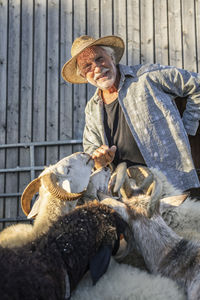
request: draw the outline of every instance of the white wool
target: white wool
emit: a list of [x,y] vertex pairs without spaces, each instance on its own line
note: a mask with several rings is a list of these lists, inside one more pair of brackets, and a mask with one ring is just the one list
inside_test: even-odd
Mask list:
[[[175,232],[184,238],[189,239],[196,240],[200,240],[200,201],[191,200],[189,196],[182,204],[176,207],[172,208],[163,207],[161,213],[167,225],[171,227]],[[159,177],[160,182],[161,180],[163,191],[163,195],[167,196],[180,195],[182,192],[176,188],[170,183],[168,181],[165,175],[161,172],[155,168],[151,168],[151,170],[155,176]]]
[[158,177],[162,184],[163,194],[163,195],[168,196],[178,195],[182,193],[182,191],[174,187],[167,179],[167,178],[162,172],[155,168],[150,168],[150,169],[155,176]]
[[193,239],[199,239],[200,237],[200,203],[199,201],[195,202],[189,198],[179,206],[175,208],[167,210],[164,216],[163,216],[166,223],[177,233],[185,238]]
[[112,259],[109,267],[107,271],[97,283],[94,287],[88,272],[79,284],[76,289],[72,294],[71,300],[140,300],[167,300],[171,299],[175,300],[185,300],[186,298],[183,293],[183,292],[172,280],[158,276],[151,275],[146,272],[130,266],[128,265],[118,263]]

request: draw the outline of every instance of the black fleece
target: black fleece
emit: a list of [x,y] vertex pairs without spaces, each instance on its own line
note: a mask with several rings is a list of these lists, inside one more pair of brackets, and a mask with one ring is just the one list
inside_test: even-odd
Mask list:
[[[91,203],[75,209],[74,211],[61,218],[49,229],[48,233],[31,243],[23,247],[13,249],[5,248],[0,248],[0,300],[60,300],[65,299],[65,279],[66,271],[69,276],[70,284],[70,294],[77,285],[90,266],[95,260],[95,267],[93,264],[93,282],[95,283],[98,278],[101,277],[106,270],[109,262],[109,257],[112,253],[115,244],[119,237],[120,233],[124,233],[127,226],[120,216],[110,208],[104,205],[95,203]],[[104,267],[98,269],[98,264]],[[105,262],[101,260],[104,259],[104,253],[106,258]],[[104,251],[106,248],[106,255]]]

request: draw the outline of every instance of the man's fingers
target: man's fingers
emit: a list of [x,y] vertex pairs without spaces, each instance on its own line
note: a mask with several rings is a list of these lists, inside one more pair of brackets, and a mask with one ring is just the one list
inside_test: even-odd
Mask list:
[[110,149],[112,152],[116,152],[117,147],[114,145],[113,146],[112,145]]
[[[116,146],[112,146],[110,149],[107,145],[102,145],[102,146],[98,148],[93,152],[92,157],[93,159],[97,157],[101,157],[100,156],[109,154],[109,156],[112,157],[112,153],[115,153],[116,149]],[[110,155],[111,152],[111,156]]]

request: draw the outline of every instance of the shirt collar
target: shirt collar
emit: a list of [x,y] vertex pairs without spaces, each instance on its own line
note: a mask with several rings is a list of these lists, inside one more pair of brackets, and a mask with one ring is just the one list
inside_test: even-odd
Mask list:
[[126,65],[118,64],[120,65],[118,65],[121,76],[121,80],[125,81],[123,80],[125,80],[125,76],[130,76],[134,77],[135,76],[133,71],[131,67]]
[[102,101],[100,89],[98,88],[97,88],[93,97],[94,102],[97,103],[101,100]]

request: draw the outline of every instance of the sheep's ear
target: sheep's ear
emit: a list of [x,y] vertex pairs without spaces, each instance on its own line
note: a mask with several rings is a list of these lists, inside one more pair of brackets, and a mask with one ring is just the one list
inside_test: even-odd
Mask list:
[[62,184],[62,188],[69,193],[71,193],[71,189],[70,182],[67,178],[66,180],[64,180]]
[[36,200],[30,212],[27,216],[28,219],[34,218],[38,215],[40,208],[40,198],[36,199]]
[[189,193],[185,193],[183,194],[172,196],[166,197],[161,199],[160,201],[166,204],[168,204],[174,206],[178,206],[184,202],[189,195]]
[[90,272],[92,279],[93,285],[97,284],[96,283],[105,272],[106,272],[109,265],[110,260],[112,253],[112,248],[111,246],[103,245],[105,246],[101,246],[101,247],[94,257],[91,258],[89,264]]

